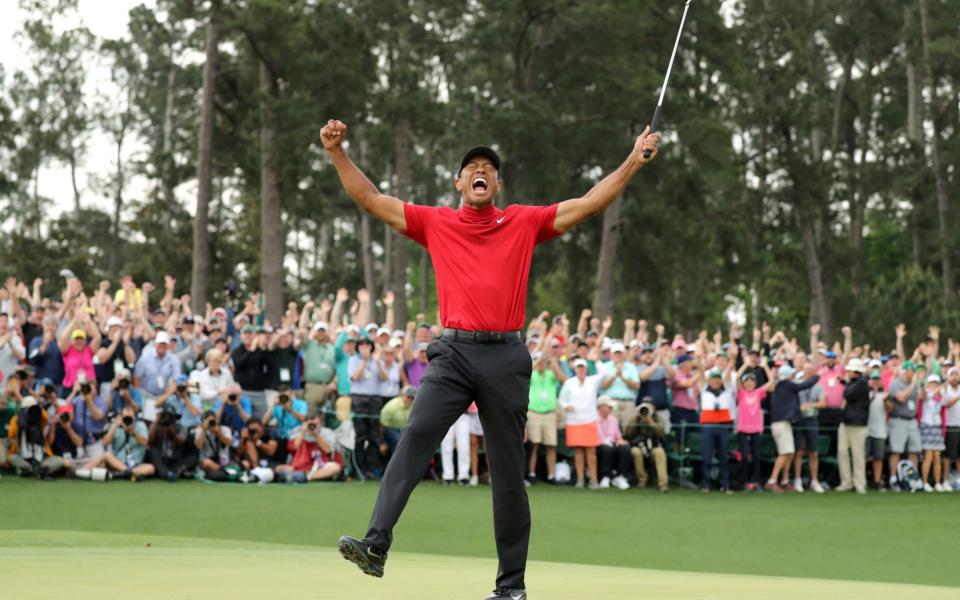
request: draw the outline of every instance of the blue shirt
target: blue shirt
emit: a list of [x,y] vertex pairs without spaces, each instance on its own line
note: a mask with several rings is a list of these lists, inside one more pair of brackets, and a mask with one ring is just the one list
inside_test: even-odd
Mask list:
[[94,442],[93,436],[103,433],[105,423],[106,403],[100,395],[95,395],[93,401],[94,405],[104,414],[104,418],[98,420],[94,419],[82,395],[78,395],[73,399],[74,416],[72,424],[74,431],[83,439],[84,445],[90,444]]
[[[242,419],[236,406],[228,403],[224,406],[220,421],[220,425],[224,425],[230,428],[233,433],[237,434],[246,427],[246,422]],[[244,395],[239,397],[239,405],[248,416],[252,414],[252,408],[251,403],[248,397]],[[215,413],[219,411],[221,405],[225,402],[221,396],[214,404],[212,409]]]
[[193,415],[188,409],[182,398],[175,394],[170,396],[164,404],[164,406],[175,412],[180,416],[179,421],[179,425],[185,429],[189,429],[197,427],[200,423],[202,415],[202,403],[199,394],[190,394],[190,401],[197,410],[197,414]]
[[[379,370],[377,366],[377,360],[371,356],[366,365],[360,379],[350,379],[350,394],[370,395],[377,396],[380,391],[380,383]],[[349,373],[348,377],[352,376],[359,367],[363,360],[359,353],[349,358],[347,369]]]
[[[276,436],[281,439],[285,440],[290,438],[291,431],[301,425],[300,421],[278,403],[273,409],[272,418],[276,420]],[[290,407],[293,412],[306,416],[308,409],[306,401],[296,398],[292,398]]]
[[[639,384],[639,373],[635,365],[624,360],[622,373],[620,377],[616,378],[610,386],[602,389],[602,394],[607,395],[616,400],[624,400],[635,401],[637,394],[637,390],[631,388],[623,381],[626,380]],[[617,367],[613,360],[599,365],[599,372],[603,374],[605,379],[613,375],[617,371]]]
[[350,357],[343,349],[348,337],[345,331],[341,331],[335,343],[335,359],[338,383],[338,394],[341,396],[350,395],[351,391],[351,385],[350,374],[348,368],[348,364]]
[[65,373],[62,357],[59,347],[56,341],[52,341],[48,344],[46,352],[40,353],[40,347],[43,342],[43,337],[41,336],[31,340],[27,356],[29,364],[36,369],[35,380],[49,377],[58,389],[62,384]]
[[[116,458],[131,468],[143,463],[147,448],[139,444],[133,435],[128,436],[124,428],[118,427],[111,441],[111,450]],[[144,422],[137,420],[134,425],[134,432],[145,438],[148,436],[148,428]]]
[[[119,389],[115,388],[112,391],[112,408],[115,412],[119,413],[126,404],[120,393]],[[140,390],[132,387],[129,387],[128,391],[131,398],[136,405],[138,410],[142,410],[143,402]]]
[[168,350],[163,359],[158,358],[153,348],[146,348],[135,365],[134,375],[140,378],[140,387],[150,395],[157,396],[163,394],[171,381],[181,374],[181,369],[178,358]]

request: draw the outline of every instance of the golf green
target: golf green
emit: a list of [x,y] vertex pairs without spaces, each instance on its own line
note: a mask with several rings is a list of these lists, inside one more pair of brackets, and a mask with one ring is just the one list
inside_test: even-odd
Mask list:
[[[11,598],[47,598],[68,587],[82,598],[119,597],[125,589],[147,598],[254,597],[300,592],[315,598],[343,598],[337,591],[357,590],[356,598],[480,598],[492,585],[495,568],[489,488],[444,487],[426,481],[416,490],[398,528],[384,580],[367,579],[332,550],[339,534],[362,535],[377,489],[376,484],[222,485],[193,482],[94,483],[74,481],[40,482],[4,477],[0,482],[5,517],[0,525],[0,573]],[[532,598],[626,597],[642,591],[653,598],[746,598],[810,596],[858,598],[959,597],[960,575],[942,560],[955,554],[954,525],[960,513],[960,498],[951,494],[925,495],[724,495],[682,491],[661,495],[652,491],[588,491],[539,485],[529,490],[534,520],[528,581]],[[29,574],[52,576],[50,587],[45,586]],[[170,594],[151,595],[154,581]]]

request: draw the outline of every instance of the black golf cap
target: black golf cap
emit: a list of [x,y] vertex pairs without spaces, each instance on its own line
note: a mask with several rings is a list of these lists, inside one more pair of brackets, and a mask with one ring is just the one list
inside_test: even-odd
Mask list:
[[458,178],[460,173],[470,160],[477,157],[484,157],[489,159],[493,164],[499,175],[500,167],[500,160],[498,155],[492,148],[485,146],[477,146],[468,151],[461,160],[460,167],[458,171]]

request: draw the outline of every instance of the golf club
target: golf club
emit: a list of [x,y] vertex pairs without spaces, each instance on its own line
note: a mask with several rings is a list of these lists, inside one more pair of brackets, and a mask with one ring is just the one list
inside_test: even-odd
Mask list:
[[[655,132],[658,118],[664,98],[680,39],[691,0],[686,0],[680,24],[670,60],[665,76],[658,102],[654,113],[650,123],[650,133]],[[651,154],[649,150],[644,150],[643,154],[644,158],[649,158]]]

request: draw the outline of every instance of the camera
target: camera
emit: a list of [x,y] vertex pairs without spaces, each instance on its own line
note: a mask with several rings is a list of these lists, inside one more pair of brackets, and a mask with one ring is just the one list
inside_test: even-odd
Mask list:
[[54,393],[55,389],[53,385],[51,384],[45,384],[43,387],[44,394],[48,395]]
[[316,423],[309,423],[308,426],[308,430],[313,431],[314,431],[318,428],[317,427]]
[[129,426],[133,425],[134,421],[133,417],[128,415],[126,415],[122,417],[122,422],[125,427],[129,427]]
[[166,427],[171,427],[175,426],[179,418],[176,412],[165,410],[160,413],[158,421],[161,426]]
[[177,393],[180,394],[184,393],[186,391],[187,387],[186,385],[177,385]]
[[281,404],[285,404],[289,402],[290,401],[290,397],[289,396],[285,394],[281,394],[280,396],[279,394],[279,401]]
[[86,395],[91,393],[92,389],[91,385],[87,383],[82,383],[80,387],[80,390],[83,395]]
[[65,423],[69,422],[70,418],[70,414],[66,412],[62,413],[61,412],[59,419],[61,423]]
[[231,403],[236,403],[238,398],[237,394],[229,394],[228,397],[228,401]]
[[122,390],[126,390],[129,389],[129,385],[130,385],[129,381],[125,379],[121,379],[118,383],[118,388]]
[[116,411],[112,409],[109,409],[105,414],[104,419],[107,421],[111,421],[115,419],[117,415]]
[[206,420],[204,426],[205,428],[209,429],[214,427],[216,422],[215,418],[211,417]]
[[642,417],[649,417],[651,413],[650,414],[650,409],[647,405],[642,405],[639,409],[639,415]]

